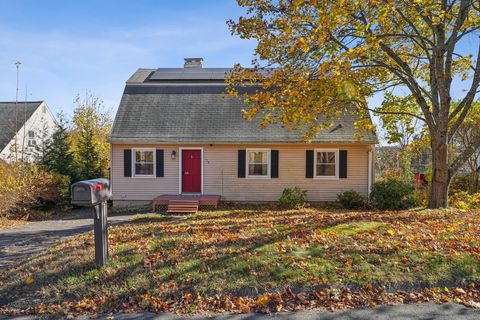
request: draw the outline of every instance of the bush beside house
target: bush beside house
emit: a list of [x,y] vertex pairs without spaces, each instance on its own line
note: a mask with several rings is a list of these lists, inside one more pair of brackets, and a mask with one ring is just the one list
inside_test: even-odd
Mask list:
[[397,178],[387,178],[387,179],[375,182],[372,187],[372,191],[370,197],[370,204],[373,208],[383,210],[401,210],[410,208],[421,205],[421,195],[415,187],[413,183],[409,183]]
[[300,208],[305,206],[307,202],[307,190],[303,190],[298,187],[293,187],[295,188],[285,188],[282,193],[281,197],[279,199],[279,203],[284,207],[289,209],[294,208]]
[[366,203],[365,204],[365,199],[357,192],[353,190],[349,190],[341,193],[337,195],[337,197],[338,201],[343,208],[348,209],[360,209],[365,207]]

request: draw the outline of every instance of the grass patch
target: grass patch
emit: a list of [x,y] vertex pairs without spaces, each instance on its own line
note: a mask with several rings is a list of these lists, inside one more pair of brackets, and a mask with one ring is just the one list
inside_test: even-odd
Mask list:
[[160,214],[161,213],[147,213],[143,214],[138,214],[129,219],[136,222],[158,222],[171,221],[175,219],[173,217]]
[[386,224],[375,221],[357,221],[359,222],[346,223],[337,225],[321,230],[321,232],[328,233],[335,233],[341,236],[349,236],[374,231],[380,228],[385,226]]
[[[93,264],[94,254],[91,232],[60,244],[44,252],[37,254],[0,274],[0,300],[21,308],[28,308],[31,303],[52,305],[89,298],[101,302],[95,310],[109,310],[122,307],[122,303],[134,303],[142,310],[171,310],[177,303],[191,311],[201,307],[188,300],[190,296],[205,297],[258,295],[269,290],[283,290],[288,287],[308,288],[317,286],[364,287],[370,284],[381,285],[464,283],[480,281],[480,259],[478,235],[480,231],[480,211],[458,213],[441,210],[383,212],[350,212],[310,208],[299,210],[277,211],[244,209],[203,212],[178,220],[157,214],[144,214],[136,216],[127,224],[111,227],[109,231],[110,258],[106,269],[96,269]],[[153,296],[159,298],[145,306],[142,299]],[[162,307],[161,301],[174,301],[166,307]]]

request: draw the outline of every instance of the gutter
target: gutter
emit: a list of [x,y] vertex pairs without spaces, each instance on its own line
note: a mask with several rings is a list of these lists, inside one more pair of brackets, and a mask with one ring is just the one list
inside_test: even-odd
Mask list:
[[159,144],[170,145],[187,144],[210,145],[208,144],[217,145],[229,145],[233,144],[238,145],[256,145],[254,144],[262,145],[269,144],[292,145],[304,145],[327,144],[336,145],[340,144],[357,145],[373,145],[378,143],[375,141],[344,141],[340,140],[318,141],[313,141],[309,143],[302,141],[247,141],[243,140],[239,141],[232,140],[214,141],[203,141],[181,140],[182,139],[174,140],[162,141],[148,140],[140,138],[136,139],[115,139],[109,138],[108,142],[112,144],[137,144],[154,145]]

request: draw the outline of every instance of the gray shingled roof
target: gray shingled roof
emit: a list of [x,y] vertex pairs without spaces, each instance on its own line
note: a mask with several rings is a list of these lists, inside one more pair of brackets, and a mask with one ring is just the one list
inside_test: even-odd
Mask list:
[[[15,134],[15,102],[0,102],[0,151],[4,149],[7,144],[14,138]],[[35,111],[40,105],[44,101],[27,101],[26,103],[22,101],[17,103],[17,128],[20,129],[23,125],[26,119],[28,120]]]
[[[272,125],[262,129],[259,124],[259,119],[247,122],[242,116],[242,110],[248,106],[239,98],[232,97],[225,94],[225,84],[215,80],[208,82],[190,82],[182,75],[179,81],[167,82],[174,77],[172,69],[139,69],[127,82],[112,130],[110,138],[111,142],[161,142],[172,143],[176,142],[189,143],[293,143],[302,141],[302,131],[290,131],[278,125]],[[348,115],[335,124],[331,129],[325,130],[315,138],[313,142],[355,142],[354,116]],[[373,133],[365,133],[363,143],[377,143],[377,138]],[[166,71],[165,79],[158,80],[151,80],[152,75],[160,70]],[[200,70],[206,70],[207,74],[212,74],[206,69]]]

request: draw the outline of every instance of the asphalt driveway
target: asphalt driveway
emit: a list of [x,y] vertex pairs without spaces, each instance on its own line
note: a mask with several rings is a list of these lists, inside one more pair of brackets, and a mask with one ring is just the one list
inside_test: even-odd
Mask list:
[[[66,215],[61,218],[50,220],[34,222],[30,222],[4,230],[0,230],[0,270],[10,265],[20,258],[45,249],[53,245],[60,239],[66,239],[85,232],[93,230],[92,210],[88,208],[83,209],[77,209]],[[109,225],[117,224],[128,220],[133,215],[117,215],[108,217]]]

